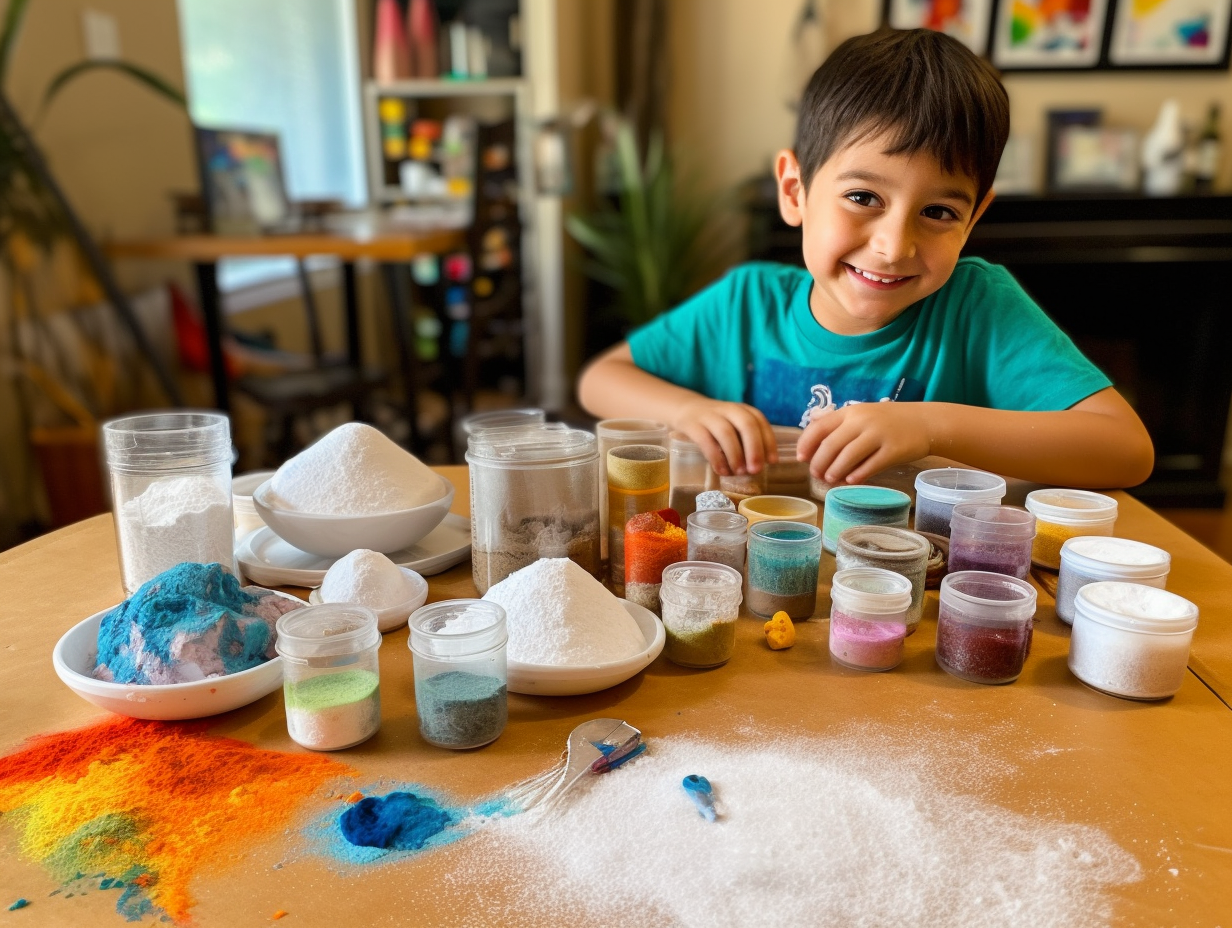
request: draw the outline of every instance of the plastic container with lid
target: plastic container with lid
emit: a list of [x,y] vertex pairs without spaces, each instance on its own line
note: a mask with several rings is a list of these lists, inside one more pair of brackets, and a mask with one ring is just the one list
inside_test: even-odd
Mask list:
[[765,465],[762,493],[766,495],[791,496],[806,498],[810,496],[809,461],[798,461],[796,455],[797,443],[803,431],[798,428],[776,425],[771,427],[775,436],[778,461]]
[[744,575],[746,558],[749,520],[739,513],[720,510],[701,510],[688,515],[687,524],[688,560],[693,561],[704,561],[727,565]]
[[480,595],[509,575],[543,557],[568,557],[596,578],[601,576],[598,505],[598,455],[595,435],[558,424],[482,430],[470,436],[466,460],[469,464],[473,578]]
[[454,427],[454,443],[459,455],[465,454],[470,436],[487,428],[510,428],[531,425],[543,425],[546,421],[546,411],[539,408],[507,408],[473,412],[461,418]]
[[231,477],[232,448],[227,416],[215,412],[171,411],[121,417],[102,423],[105,459],[110,478],[122,583],[129,596],[147,581],[182,562],[218,563],[235,573],[234,554],[235,537]]
[[682,666],[700,668],[720,666],[729,660],[734,648],[736,624],[742,598],[742,574],[727,565],[689,560],[670,565],[662,572],[661,605],[666,641],[663,652],[668,659]]
[[1027,494],[1024,507],[1036,517],[1037,531],[1032,552],[1032,561],[1038,566],[1057,571],[1060,566],[1060,550],[1065,541],[1073,537],[1090,535],[1109,536],[1113,534],[1118,511],[1117,501],[1108,496],[1090,491],[1058,488],[1037,490]]
[[625,527],[629,519],[644,512],[654,512],[667,508],[669,497],[669,470],[668,453],[663,447],[655,445],[627,444],[608,451],[607,467],[608,551],[610,585],[617,596],[624,596],[625,574]]
[[473,599],[439,601],[422,607],[410,616],[409,646],[412,653],[416,708],[422,738],[436,746],[455,749],[475,748],[493,742],[504,730],[507,720],[507,637],[505,608],[494,602]]
[[606,561],[609,555],[607,454],[612,449],[626,445],[653,445],[666,448],[668,439],[668,427],[662,423],[647,419],[626,418],[602,420],[595,425],[600,465],[599,489],[600,499],[600,523],[601,557]]
[[955,506],[952,513],[948,568],[949,572],[970,571],[987,571],[1024,579],[1030,570],[1032,543],[1035,533],[1035,518],[1026,510],[1019,507],[980,503],[963,503]]
[[817,525],[819,520],[818,506],[814,501],[796,496],[774,495],[758,495],[741,500],[738,504],[738,512],[744,515],[751,524],[761,521],[795,521]]
[[784,611],[794,620],[809,619],[816,608],[817,584],[822,546],[822,531],[815,526],[800,522],[764,521],[750,527],[748,549],[748,606],[753,613],[769,619],[778,611]]
[[379,656],[381,637],[375,612],[365,607],[351,604],[322,604],[294,610],[278,618],[276,649],[283,662],[284,695],[288,732],[297,743],[312,750],[339,750],[359,744],[374,735],[380,727]]
[[950,518],[955,505],[970,502],[1000,504],[1005,495],[1006,481],[995,474],[961,468],[937,468],[920,472],[915,479],[916,499],[914,529],[919,532],[924,532],[950,537]]
[[903,576],[910,583],[911,601],[906,614],[907,635],[912,634],[918,627],[921,618],[928,563],[931,547],[929,541],[917,533],[903,528],[884,526],[857,526],[840,533],[836,553],[836,564],[839,570],[863,567],[887,570]]
[[1024,580],[1002,574],[982,571],[963,571],[949,574],[941,582],[935,661],[947,672],[962,679],[983,684],[1003,684],[1016,680],[1020,674],[1031,644],[1037,595],[1035,589]]
[[1065,623],[1072,624],[1074,619],[1075,597],[1079,589],[1090,583],[1101,581],[1126,581],[1163,589],[1170,569],[1170,556],[1168,552],[1154,546],[1131,540],[1107,536],[1079,536],[1068,540],[1062,545],[1056,599],[1056,615]]
[[889,488],[867,485],[845,485],[831,489],[826,495],[823,510],[823,544],[826,551],[833,554],[836,550],[838,537],[846,529],[859,525],[887,525],[907,528],[911,502],[908,494]]
[[906,617],[912,601],[911,583],[908,579],[894,572],[873,567],[856,567],[837,571],[832,578],[829,647],[832,658],[845,666],[860,670],[883,671],[893,669],[902,661],[907,632]]
[[1170,592],[1145,585],[1115,581],[1101,581],[1084,585],[1076,594],[1073,626],[1068,663],[1071,672],[1084,683],[1100,691],[1129,699],[1150,700],[1166,698],[1175,694],[1184,681],[1192,637],[1198,621],[1198,609],[1194,604]]

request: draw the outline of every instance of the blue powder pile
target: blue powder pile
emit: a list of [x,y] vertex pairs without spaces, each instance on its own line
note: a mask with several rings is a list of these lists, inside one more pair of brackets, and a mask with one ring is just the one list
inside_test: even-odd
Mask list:
[[421,797],[409,792],[397,791],[382,797],[367,797],[354,804],[342,814],[340,822],[341,831],[348,842],[357,846],[399,850],[419,850],[431,839],[453,823],[451,815],[430,798]]

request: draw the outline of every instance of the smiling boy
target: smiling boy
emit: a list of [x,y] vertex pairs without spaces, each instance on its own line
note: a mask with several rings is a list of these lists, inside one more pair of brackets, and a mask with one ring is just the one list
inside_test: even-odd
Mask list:
[[842,43],[813,75],[802,102],[795,149],[778,152],[774,163],[780,212],[786,222],[802,229],[804,268],[761,263],[745,264],[598,358],[581,376],[578,398],[597,417],[634,415],[660,419],[698,443],[720,475],[754,473],[776,454],[771,423],[806,427],[796,450],[814,475],[832,483],[859,483],[888,466],[935,454],[1009,476],[1056,485],[1107,487],[1136,485],[1149,475],[1154,459],[1149,435],[1129,405],[1002,268],[959,255],[973,227],[993,198],[992,182],[1009,131],[1008,98],[993,69],[955,40],[930,30],[881,31]]

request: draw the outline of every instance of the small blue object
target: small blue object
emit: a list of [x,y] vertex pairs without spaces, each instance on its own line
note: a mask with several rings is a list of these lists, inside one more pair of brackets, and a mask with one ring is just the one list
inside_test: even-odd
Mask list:
[[8,908],[9,911],[15,911],[27,907],[30,903],[24,898],[19,898],[11,904]]
[[453,823],[452,816],[431,799],[400,791],[391,793],[384,797],[367,797],[354,804],[342,814],[340,824],[343,835],[350,844],[358,846],[402,850],[419,850],[437,834]]
[[712,787],[708,779],[703,776],[694,774],[684,777],[682,785],[702,816],[709,822],[716,822],[716,813],[714,803]]

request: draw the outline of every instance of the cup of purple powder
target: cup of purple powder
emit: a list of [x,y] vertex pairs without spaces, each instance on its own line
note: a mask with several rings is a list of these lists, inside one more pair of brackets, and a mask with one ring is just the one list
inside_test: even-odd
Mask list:
[[1032,545],[1036,532],[1035,516],[1021,507],[972,502],[955,505],[951,518],[949,572],[954,573],[964,571],[987,571],[1024,579],[1030,570]]
[[1000,684],[1013,682],[1020,675],[1031,644],[1037,595],[1035,589],[1023,579],[986,571],[962,571],[948,574],[941,582],[936,649],[936,662],[947,672],[962,679],[982,684]]

